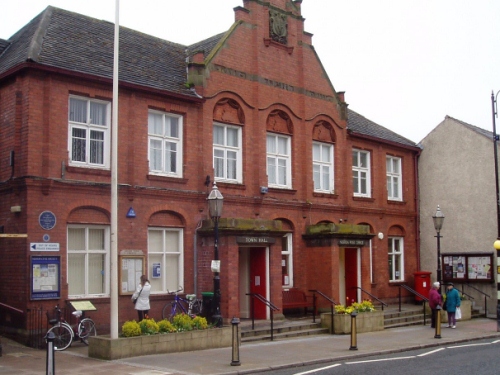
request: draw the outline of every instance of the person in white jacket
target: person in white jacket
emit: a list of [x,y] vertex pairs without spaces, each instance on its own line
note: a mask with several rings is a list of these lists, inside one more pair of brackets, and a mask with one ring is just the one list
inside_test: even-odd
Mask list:
[[142,275],[140,278],[140,283],[132,296],[132,301],[136,300],[135,305],[135,309],[137,310],[139,322],[148,317],[150,306],[149,295],[150,297],[151,286],[149,281],[146,275]]

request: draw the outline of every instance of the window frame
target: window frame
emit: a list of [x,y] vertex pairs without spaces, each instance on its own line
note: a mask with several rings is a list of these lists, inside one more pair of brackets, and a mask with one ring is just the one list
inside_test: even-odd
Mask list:
[[[357,155],[357,165],[352,164],[353,196],[358,197],[362,197],[371,198],[371,153],[368,151],[354,148],[352,151],[352,159],[354,159],[354,153],[358,154]],[[366,174],[365,181],[366,179],[366,192],[362,192],[362,180],[364,179],[359,176],[364,173]],[[360,155],[365,154],[367,167],[360,166]],[[358,174],[357,179],[358,183],[357,188],[354,183],[355,178],[355,174]]]
[[[313,183],[314,191],[320,193],[334,193],[335,189],[334,182],[334,145],[329,143],[313,141],[312,151],[313,171]],[[320,158],[323,154],[323,147],[329,147],[328,153],[329,152],[330,161],[326,162],[322,160],[314,160],[314,147],[319,145],[320,149]],[[320,188],[316,188],[315,173],[314,168],[316,165],[320,167]],[[328,168],[330,189],[326,189],[324,186],[325,180],[323,169],[324,167]]]
[[[68,151],[69,165],[72,166],[92,168],[99,169],[110,169],[110,156],[111,134],[111,114],[110,112],[111,102],[107,101],[74,95],[69,95],[68,102]],[[86,131],[85,144],[86,149],[85,154],[85,161],[73,160],[73,129],[82,129]],[[103,155],[103,163],[90,163],[92,145],[91,147],[91,131],[103,132],[103,147],[102,151]],[[71,99],[81,100],[86,102],[86,123],[70,120],[71,116]],[[91,124],[90,107],[91,102],[92,103],[106,104],[105,124]]]
[[[242,183],[243,170],[242,165],[242,127],[222,123],[214,121],[212,130],[215,135],[215,127],[220,127],[224,129],[224,145],[215,144],[212,136],[212,164],[214,172],[214,180],[229,183]],[[232,152],[236,153],[236,178],[228,178],[228,152]],[[216,150],[223,152],[224,177],[216,176],[216,162],[215,164],[216,156]],[[238,131],[237,136],[238,146],[231,146],[227,144],[227,129],[234,129]]]
[[[286,263],[286,267],[288,271],[289,284],[285,284],[282,277],[282,288],[288,288],[293,287],[294,283],[293,260],[293,233],[288,233],[284,235],[282,240],[286,242],[286,250],[283,250],[284,247],[282,245],[282,252],[281,250],[282,258],[282,262],[285,261]],[[288,258],[285,260],[283,260],[284,255]],[[283,264],[282,267],[283,269]]]
[[[389,282],[401,282],[405,280],[404,267],[404,238],[396,236],[389,236],[388,239],[388,250]],[[396,263],[400,263],[399,264],[400,275],[399,280],[396,276]],[[395,250],[395,241],[399,241],[399,251]]]
[[[66,250],[67,254],[66,271],[66,278],[68,281],[68,298],[87,298],[110,297],[110,292],[109,286],[110,284],[110,238],[110,225],[96,225],[74,224],[68,224],[66,229],[67,233],[67,246]],[[104,272],[104,292],[95,294],[89,293],[89,264],[88,259],[90,254],[105,254],[104,269],[102,272]],[[70,254],[81,254],[84,252],[85,256],[84,294],[70,294],[70,259]],[[70,250],[69,248],[70,244],[69,233],[70,228],[78,229],[85,228],[85,250]],[[88,235],[90,229],[104,229],[104,249],[98,250],[91,250],[87,247],[89,246]]]
[[[292,158],[291,141],[292,137],[288,135],[267,132],[266,137],[266,171],[268,178],[268,186],[272,188],[287,189],[292,189],[292,173],[291,168],[292,162]],[[285,184],[279,184],[279,161],[281,160],[285,161]],[[275,164],[274,166],[275,170],[276,182],[270,182],[269,175],[270,166],[269,159],[275,159]],[[289,154],[283,154],[279,152],[279,146],[278,141],[280,138],[286,140],[286,147]],[[268,138],[273,137],[275,141],[275,152],[270,152],[268,146]]]
[[[183,178],[183,116],[178,114],[154,110],[148,110],[148,173],[151,175],[165,176],[179,178]],[[166,167],[166,160],[165,156],[166,148],[165,146],[166,142],[176,144],[176,154],[175,171],[168,171]],[[161,143],[161,170],[156,169],[152,169],[152,155],[151,157],[152,148],[151,144],[153,140],[160,141]],[[150,133],[149,114],[162,115],[162,135]],[[177,138],[170,135],[165,135],[165,130],[166,118],[176,118],[178,122],[178,134]]]
[[[403,189],[402,188],[402,158],[394,156],[388,155],[386,157],[386,173],[387,195],[387,200],[401,201],[403,200],[402,193]],[[393,162],[396,161],[398,162],[399,172],[397,173],[392,170],[390,172],[387,165],[390,160],[391,169],[393,166]],[[397,190],[396,195],[394,195],[394,181],[397,181]]]
[[[184,280],[184,232],[183,228],[167,227],[148,227],[147,238],[148,243],[147,248],[147,262],[149,275],[153,275],[153,263],[157,263],[151,260],[151,255],[161,255],[162,259],[160,267],[161,277],[161,289],[156,288],[155,279],[149,279],[153,287],[151,293],[152,294],[164,294],[172,290],[177,290],[178,286],[183,286]],[[178,254],[178,279],[175,285],[167,285],[166,270],[167,272],[166,263],[167,255],[175,255]],[[150,235],[150,231],[162,231],[162,252],[151,252]],[[165,232],[178,232],[178,238],[179,248],[177,252],[170,251],[166,251],[167,247],[166,246],[167,236],[165,236]]]

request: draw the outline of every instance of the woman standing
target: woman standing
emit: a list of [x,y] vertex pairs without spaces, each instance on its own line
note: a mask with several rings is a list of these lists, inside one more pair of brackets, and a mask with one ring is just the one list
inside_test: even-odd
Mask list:
[[137,309],[139,322],[148,317],[150,306],[149,297],[151,289],[150,283],[145,274],[140,277],[140,283],[137,288],[137,289],[132,296],[132,301],[136,300],[135,306],[136,311]]
[[446,295],[446,308],[448,315],[448,328],[456,328],[456,321],[455,314],[457,307],[460,307],[460,296],[458,290],[454,288],[454,283],[448,283]]

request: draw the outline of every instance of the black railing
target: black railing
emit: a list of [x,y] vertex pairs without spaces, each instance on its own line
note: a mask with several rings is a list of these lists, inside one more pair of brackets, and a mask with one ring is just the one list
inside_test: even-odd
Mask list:
[[254,319],[255,315],[254,306],[254,300],[256,299],[262,303],[269,307],[270,311],[271,323],[271,341],[273,341],[274,321],[274,311],[279,311],[279,308],[274,305],[273,303],[266,299],[261,295],[257,293],[247,293],[246,295],[252,297],[251,300],[251,312],[252,326],[252,330],[254,330]]
[[316,290],[310,290],[308,291],[313,293],[313,323],[315,323],[315,317],[317,309],[317,300],[316,293],[331,303],[330,307],[331,309],[331,333],[334,334],[334,307],[337,303],[331,298],[326,295],[320,291]]
[[423,324],[426,325],[426,310],[425,306],[426,302],[429,302],[429,299],[405,284],[401,284],[397,285],[399,288],[399,312],[401,312],[401,302],[402,298],[401,293],[401,287],[418,297],[423,301],[423,310],[424,320]]
[[[484,303],[485,317],[487,317],[487,298],[491,298],[491,296],[483,292],[477,288],[468,283],[465,285],[473,289],[484,296]],[[466,295],[470,298],[474,299],[474,298],[464,292],[463,289],[464,284],[462,284],[462,294]]]
[[382,311],[384,310],[384,306],[388,307],[388,304],[384,302],[372,294],[360,287],[359,287],[356,286],[351,288],[356,288],[361,290],[363,292],[370,296],[372,298],[379,302],[381,305]]

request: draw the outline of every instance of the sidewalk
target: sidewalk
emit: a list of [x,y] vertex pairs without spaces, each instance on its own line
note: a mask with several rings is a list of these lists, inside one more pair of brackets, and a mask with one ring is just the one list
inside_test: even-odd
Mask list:
[[[87,357],[88,348],[78,342],[66,351],[55,353],[55,374],[127,375],[198,374],[249,374],[281,368],[308,364],[336,362],[363,356],[399,352],[411,349],[425,348],[487,338],[500,338],[500,332],[496,332],[497,326],[496,320],[482,318],[457,323],[457,329],[449,329],[442,325],[441,339],[434,338],[435,330],[423,325],[391,329],[377,332],[357,334],[357,350],[350,350],[351,342],[351,335],[323,335],[269,342],[262,342],[242,345],[239,351],[241,366],[231,366],[232,348],[214,349],[192,352],[145,356],[113,361],[102,361]],[[0,374],[46,374],[46,351],[28,348],[2,337],[3,355],[0,359]]]

